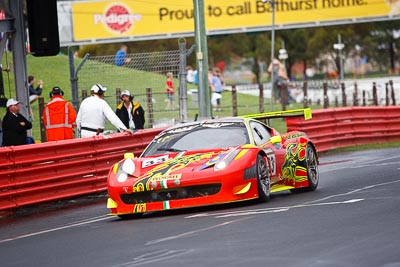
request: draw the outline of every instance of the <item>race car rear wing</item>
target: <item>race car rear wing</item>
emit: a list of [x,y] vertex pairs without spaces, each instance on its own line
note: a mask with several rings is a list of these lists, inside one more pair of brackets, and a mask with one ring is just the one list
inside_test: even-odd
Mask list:
[[252,114],[240,116],[237,117],[246,118],[251,118],[259,120],[264,120],[278,118],[294,117],[303,116],[305,120],[308,120],[312,118],[312,115],[311,108],[307,108],[303,109],[297,109],[285,111],[281,111],[269,112],[257,114]]

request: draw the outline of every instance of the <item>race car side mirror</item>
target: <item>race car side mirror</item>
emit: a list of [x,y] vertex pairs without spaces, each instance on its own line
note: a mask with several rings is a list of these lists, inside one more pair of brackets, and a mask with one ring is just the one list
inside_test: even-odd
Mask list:
[[282,141],[282,137],[280,136],[273,136],[270,138],[270,142],[273,144],[281,143]]
[[124,159],[130,158],[134,158],[134,154],[132,153],[125,153],[124,155]]

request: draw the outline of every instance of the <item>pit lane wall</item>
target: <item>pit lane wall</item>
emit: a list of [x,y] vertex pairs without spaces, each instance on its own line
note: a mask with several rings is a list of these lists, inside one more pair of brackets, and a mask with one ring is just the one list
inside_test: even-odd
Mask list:
[[165,128],[139,130],[133,134],[125,133],[115,133],[110,135],[42,143],[31,145],[0,147],[0,210],[10,210],[27,205],[107,191],[107,174],[112,165],[123,158],[124,153],[133,152],[137,157],[157,134]]
[[315,144],[318,152],[325,152],[333,149],[359,145],[373,143],[381,143],[400,140],[400,106],[388,106],[382,107],[351,107],[316,110],[312,110],[312,119],[306,120],[302,117],[292,117],[286,119],[287,131],[298,130],[306,133]]

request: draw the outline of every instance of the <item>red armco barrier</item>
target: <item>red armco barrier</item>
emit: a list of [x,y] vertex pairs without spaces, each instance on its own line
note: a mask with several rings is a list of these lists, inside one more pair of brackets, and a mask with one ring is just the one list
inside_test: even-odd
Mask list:
[[113,164],[123,158],[124,153],[133,152],[137,157],[156,135],[165,129],[148,129],[138,131],[133,134],[125,133],[117,133],[104,136],[67,140],[29,145],[5,147],[0,147],[0,210],[14,209],[26,205],[106,191],[108,171]]
[[315,144],[318,152],[323,152],[338,148],[371,143],[381,143],[400,140],[400,106],[389,106],[387,107],[354,107],[317,110],[312,110],[312,119],[306,121],[301,117],[291,117],[286,119],[287,131],[298,130],[304,132],[308,135]]

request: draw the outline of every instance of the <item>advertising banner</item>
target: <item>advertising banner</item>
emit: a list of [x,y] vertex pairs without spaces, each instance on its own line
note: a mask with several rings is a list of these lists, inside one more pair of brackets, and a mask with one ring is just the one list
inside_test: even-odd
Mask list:
[[[147,1],[123,0],[120,1],[83,1],[71,2],[73,41],[95,40],[132,37],[160,36],[160,38],[181,34],[194,34],[194,21],[193,0]],[[400,0],[284,0],[280,1],[275,0],[275,24],[279,27],[286,27],[297,28],[309,26],[313,24],[332,22],[332,24],[348,23],[360,19],[365,20],[384,17],[389,18],[400,14]],[[204,0],[206,32],[215,33],[253,31],[270,27],[272,23],[272,12],[271,5],[258,0]]]

